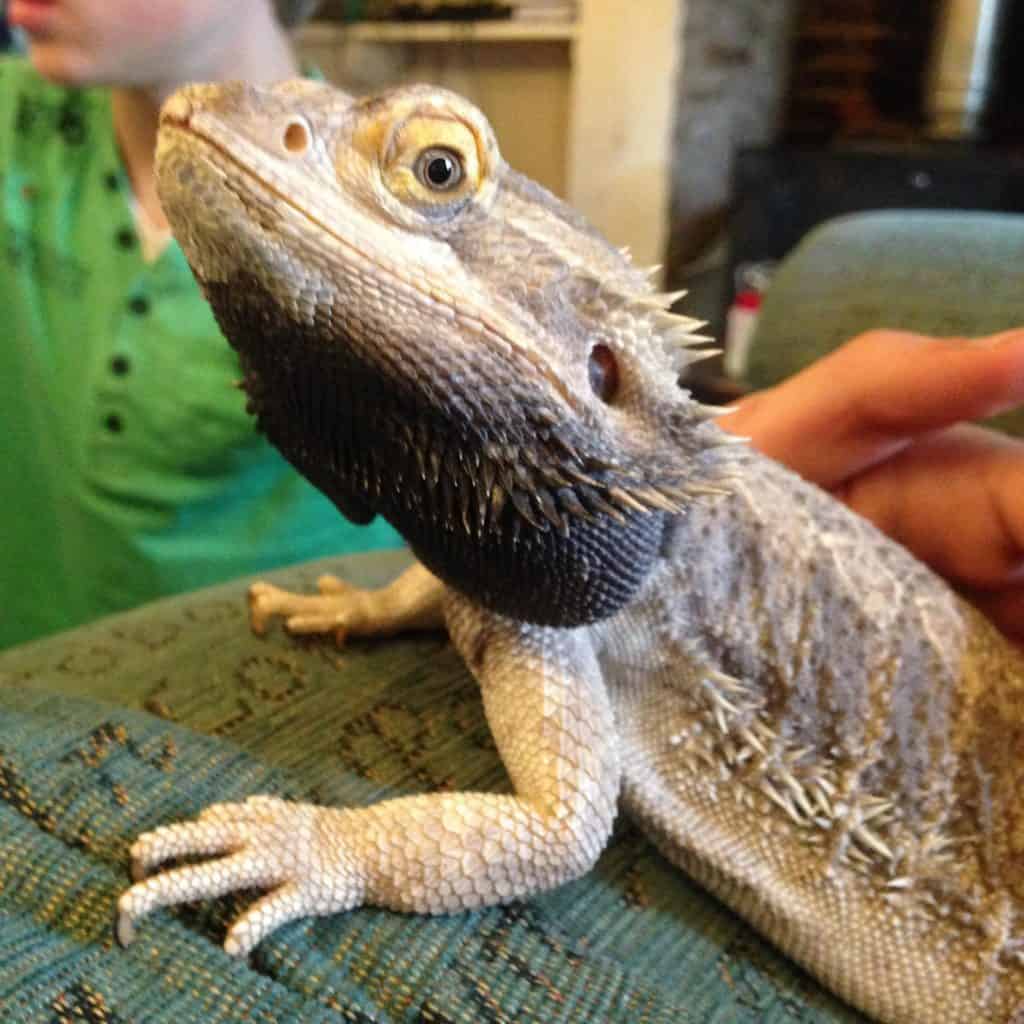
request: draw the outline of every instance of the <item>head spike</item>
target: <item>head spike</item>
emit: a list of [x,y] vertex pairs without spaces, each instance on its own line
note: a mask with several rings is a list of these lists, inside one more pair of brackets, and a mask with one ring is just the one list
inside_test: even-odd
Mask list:
[[545,518],[564,536],[567,532],[567,521],[558,508],[550,492],[544,488],[535,492],[533,496]]
[[665,341],[671,343],[691,341],[697,336],[693,333],[708,325],[706,321],[682,317],[677,317],[673,326],[659,329],[659,333]]
[[531,496],[524,491],[515,489],[510,492],[510,497],[519,514],[533,526],[538,529],[545,532],[550,529],[550,524],[538,515],[532,505]]
[[654,312],[654,325],[661,333],[666,334],[674,330],[685,330],[688,334],[706,325],[706,321],[698,321],[690,317],[659,309]]
[[630,510],[640,512],[644,512],[648,511],[648,507],[639,501],[628,492],[620,487],[612,487],[608,488],[607,493],[608,497],[619,505]]
[[609,503],[596,488],[581,484],[577,489],[577,493],[586,506],[596,513],[607,515],[620,524],[625,524],[626,520],[621,511]]
[[557,494],[558,501],[568,516],[589,522],[594,520],[595,517],[581,504],[576,494],[572,489],[567,487],[560,490]]
[[752,439],[749,437],[735,434],[723,429],[713,443],[715,447],[749,446]]
[[691,404],[694,411],[699,418],[709,420],[713,419],[736,412],[738,407],[734,405],[728,406],[715,406],[694,401]]
[[728,495],[730,493],[728,489],[721,487],[717,487],[710,485],[702,485],[694,484],[692,485],[687,485],[686,492],[688,496],[697,496],[720,497]]
[[468,536],[473,536],[474,521],[471,516],[471,500],[473,496],[473,489],[468,478],[463,476],[459,483],[458,492],[459,504],[462,524],[465,532]]
[[659,310],[667,310],[687,294],[686,289],[669,292],[655,292],[634,297],[633,304],[646,308],[653,308]]
[[501,484],[495,484],[490,493],[490,517],[493,524],[496,524],[506,503],[507,494]]
[[645,504],[647,508],[651,508],[673,513],[679,511],[681,502],[677,499],[674,500],[657,488],[653,487],[633,488],[633,495]]
[[697,363],[722,354],[723,350],[718,348],[692,349],[680,347],[670,353],[674,368],[679,371]]
[[489,496],[489,492],[484,490],[477,490],[476,495],[477,502],[476,513],[476,523],[478,533],[482,536],[486,526]]

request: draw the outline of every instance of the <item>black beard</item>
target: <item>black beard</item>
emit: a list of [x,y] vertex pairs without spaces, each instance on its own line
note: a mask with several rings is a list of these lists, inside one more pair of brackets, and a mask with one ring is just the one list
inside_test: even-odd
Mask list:
[[485,455],[488,426],[457,424],[424,403],[419,395],[358,359],[343,337],[331,339],[325,327],[296,324],[253,277],[224,284],[207,284],[204,289],[225,335],[240,353],[251,412],[272,444],[350,520],[364,525],[380,514],[404,536],[421,562],[440,579],[492,611],[535,624],[568,627],[592,623],[616,612],[634,595],[650,570],[661,544],[665,517],[659,512],[628,512],[614,517],[597,511],[569,519],[560,530],[531,512],[522,494],[495,494],[495,479],[503,479]]

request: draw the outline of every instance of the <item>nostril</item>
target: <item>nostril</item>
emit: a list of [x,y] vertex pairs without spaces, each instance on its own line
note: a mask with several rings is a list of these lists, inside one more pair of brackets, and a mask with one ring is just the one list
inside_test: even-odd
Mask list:
[[173,94],[165,102],[161,111],[161,120],[182,125],[188,124],[193,111],[191,100],[183,90]]
[[282,139],[285,150],[293,154],[300,155],[308,149],[310,144],[310,133],[306,124],[299,120],[291,120],[285,128]]

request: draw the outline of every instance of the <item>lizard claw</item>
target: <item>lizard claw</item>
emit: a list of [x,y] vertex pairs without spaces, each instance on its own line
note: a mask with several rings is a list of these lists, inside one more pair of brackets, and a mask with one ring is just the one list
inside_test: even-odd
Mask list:
[[[223,946],[233,956],[243,956],[281,924],[305,916],[349,909],[361,902],[364,887],[339,831],[323,827],[321,808],[263,796],[240,803],[211,805],[194,821],[161,827],[140,837],[131,848],[133,884],[118,900],[114,934],[121,945],[131,944],[139,921],[157,908],[221,896],[244,887],[270,889],[232,924]],[[205,857],[209,859],[149,875],[150,871],[168,861],[185,857]]]
[[317,580],[318,595],[296,594],[264,582],[258,582],[251,585],[248,593],[251,629],[258,635],[264,635],[271,620],[277,616],[284,618],[285,627],[292,633],[305,635],[332,633],[339,645],[343,644],[349,631],[349,621],[358,590],[337,577],[325,575]]

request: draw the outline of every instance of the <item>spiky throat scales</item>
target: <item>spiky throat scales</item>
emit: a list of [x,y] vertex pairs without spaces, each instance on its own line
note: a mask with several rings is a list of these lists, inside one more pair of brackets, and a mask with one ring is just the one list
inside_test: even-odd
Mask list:
[[[242,355],[252,408],[272,443],[349,517],[362,523],[380,513],[403,534],[424,564],[449,584],[496,612],[544,625],[575,626],[611,616],[634,595],[657,557],[666,514],[680,511],[703,480],[719,476],[721,434],[678,388],[669,348],[691,345],[694,323],[666,311],[675,297],[654,295],[645,276],[560,201],[504,165],[483,114],[457,96],[418,86],[358,101],[313,83],[285,83],[269,91],[241,85],[188,87],[165,106],[158,157],[161,200],[226,336]],[[455,186],[435,186],[430,175],[454,168]],[[591,372],[607,359],[610,375],[596,386]]]
[[226,337],[247,339],[240,351],[249,406],[271,443],[351,520],[364,524],[379,514],[392,523],[427,567],[471,598],[502,614],[546,625],[573,626],[605,618],[627,602],[645,578],[659,550],[664,522],[662,511],[614,508],[602,492],[606,470],[571,459],[568,445],[555,428],[537,430],[528,437],[506,434],[498,421],[488,424],[440,415],[412,389],[382,377],[379,368],[361,363],[351,343],[325,347],[321,329],[295,323],[254,278],[206,286],[206,292]]

